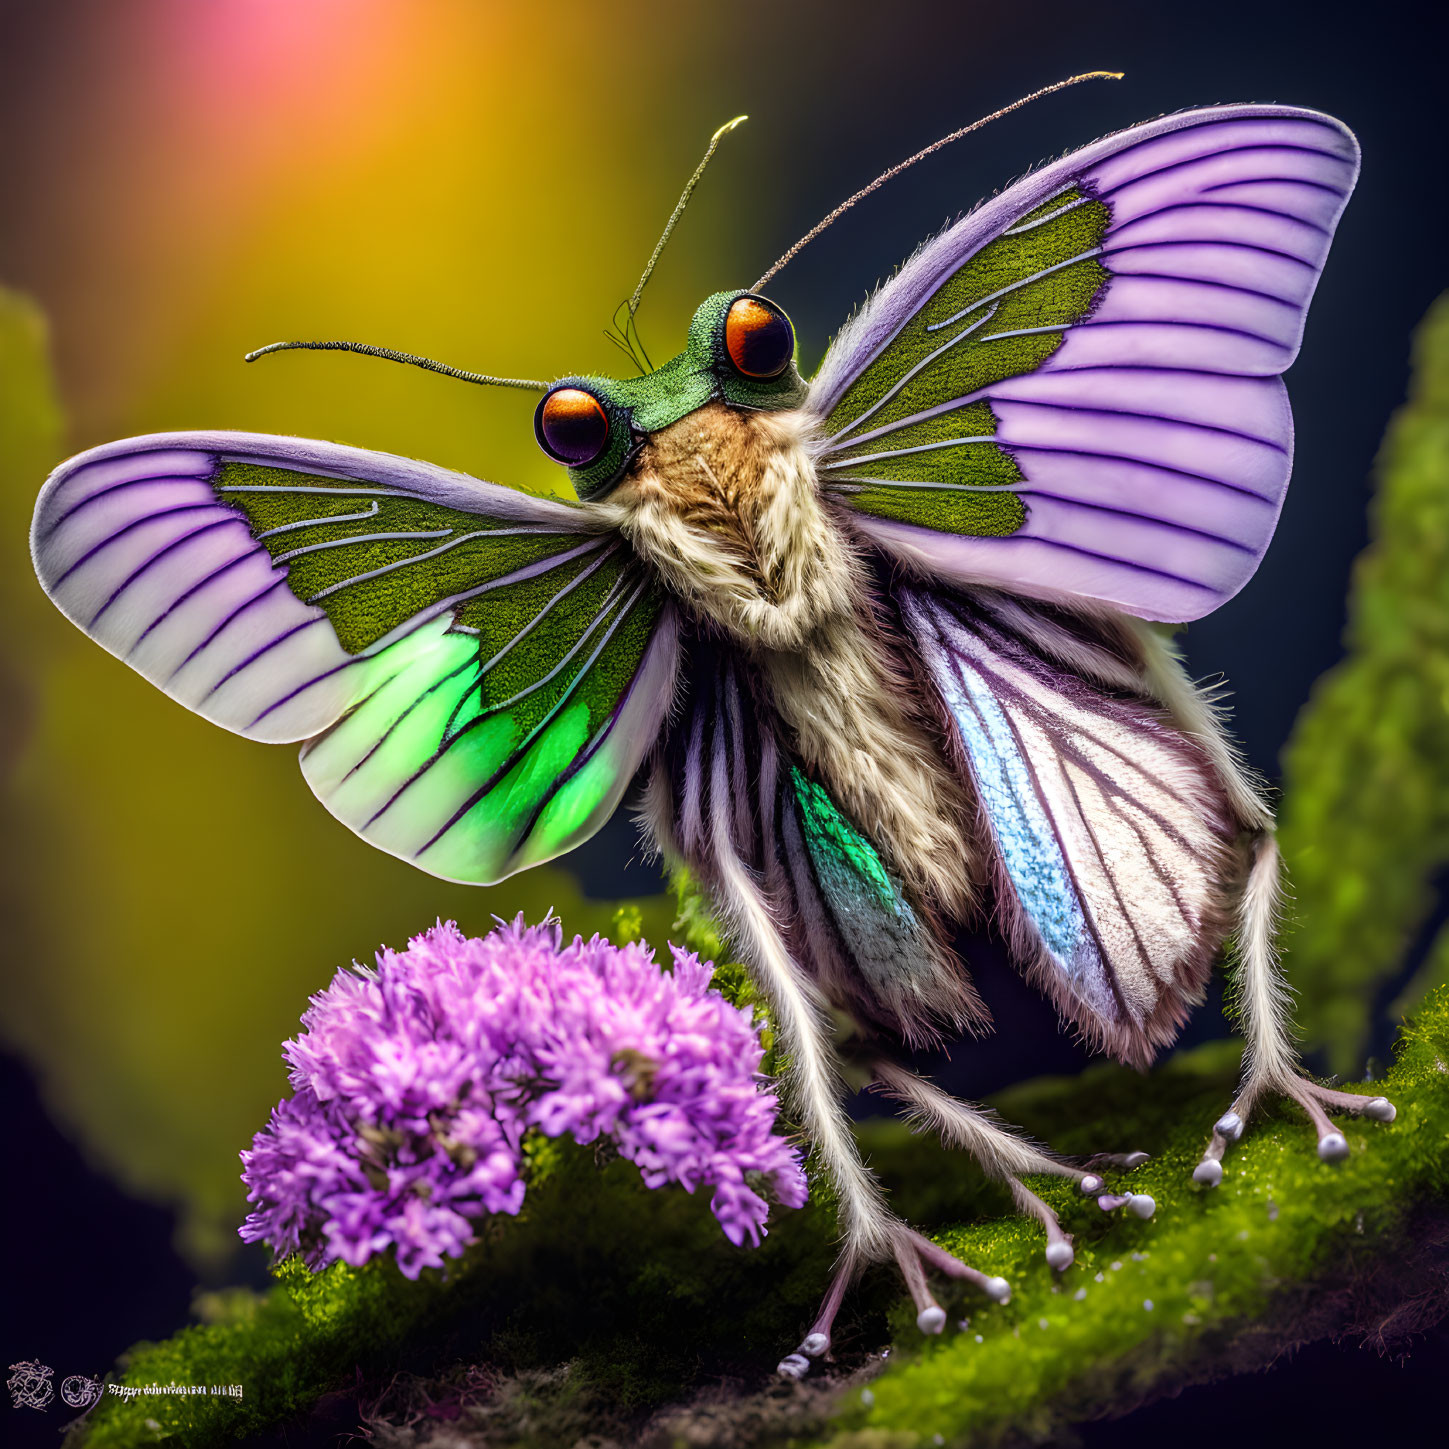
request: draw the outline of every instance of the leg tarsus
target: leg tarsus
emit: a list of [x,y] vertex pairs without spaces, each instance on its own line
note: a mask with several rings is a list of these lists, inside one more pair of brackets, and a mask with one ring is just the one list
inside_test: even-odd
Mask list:
[[[940,1334],[947,1323],[946,1313],[931,1293],[924,1274],[927,1267],[974,1286],[1000,1304],[1010,1299],[1010,1286],[1004,1278],[987,1276],[966,1264],[897,1218],[889,1229],[892,1256],[917,1308],[917,1327],[925,1334]],[[833,1325],[846,1292],[868,1261],[864,1256],[847,1253],[838,1264],[816,1320],[796,1350],[782,1359],[776,1369],[780,1376],[800,1381],[808,1373],[811,1361],[825,1356],[831,1348]]]
[[1009,1294],[1009,1285],[1001,1277],[990,1277],[971,1267],[917,1231],[906,1226],[905,1234],[922,1262],[954,1278],[970,1283],[998,1302],[1004,1302]]
[[1085,1159],[1082,1165],[1088,1168],[1097,1167],[1109,1167],[1129,1171],[1134,1170],[1150,1160],[1150,1154],[1140,1151],[1126,1153],[1096,1153]]
[[1220,1159],[1205,1154],[1196,1166],[1192,1174],[1193,1181],[1200,1186],[1207,1188],[1214,1188],[1221,1184],[1223,1173]]
[[[1318,1156],[1325,1162],[1343,1160],[1349,1153],[1347,1140],[1328,1117],[1325,1108],[1369,1116],[1382,1121],[1392,1121],[1397,1112],[1385,1098],[1368,1098],[1320,1086],[1300,1076],[1288,1087],[1288,1093],[1307,1114],[1318,1134]],[[1368,1111],[1371,1105],[1376,1109],[1372,1112]]]
[[895,1260],[917,1309],[917,1326],[925,1334],[939,1334],[944,1327],[946,1319],[944,1311],[932,1296],[927,1285],[919,1249],[908,1235],[903,1235],[893,1244]]
[[847,1252],[838,1263],[816,1319],[796,1350],[780,1361],[776,1369],[780,1376],[797,1380],[801,1379],[808,1373],[811,1361],[825,1356],[831,1348],[833,1324],[846,1292],[860,1270],[860,1263],[854,1256]]
[[1055,1213],[1020,1181],[1028,1174],[1049,1174],[1074,1180],[1084,1195],[1097,1197],[1104,1212],[1128,1205],[1135,1214],[1146,1219],[1155,1211],[1155,1201],[1145,1194],[1104,1195],[1106,1180],[1088,1167],[1105,1166],[1130,1170],[1149,1160],[1146,1152],[1100,1153],[1086,1160],[1085,1166],[1064,1162],[1016,1134],[986,1111],[955,1099],[934,1083],[893,1062],[878,1060],[872,1064],[874,1085],[909,1107],[917,1123],[933,1130],[945,1144],[966,1150],[990,1175],[1009,1185],[1018,1210],[1042,1222],[1048,1238],[1046,1254],[1049,1265],[1060,1272],[1070,1265],[1074,1257],[1070,1238],[1062,1230]]
[[1195,1182],[1207,1188],[1217,1187],[1223,1176],[1223,1159],[1229,1145],[1239,1140],[1253,1108],[1263,1097],[1286,1096],[1302,1107],[1316,1131],[1318,1156],[1325,1162],[1340,1160],[1348,1154],[1348,1141],[1327,1116],[1329,1111],[1354,1113],[1380,1122],[1392,1122],[1397,1111],[1384,1097],[1370,1097],[1320,1086],[1301,1074],[1290,1038],[1287,1016],[1291,996],[1278,968],[1274,939],[1281,890],[1278,851],[1272,831],[1264,828],[1253,840],[1249,873],[1238,905],[1236,987],[1246,1045],[1243,1086],[1229,1111],[1216,1121],[1210,1141],[1192,1175]]
[[1222,1161],[1229,1146],[1242,1136],[1244,1129],[1244,1117],[1249,1109],[1248,1097],[1244,1093],[1236,1099],[1231,1108],[1220,1117],[1214,1125],[1210,1141],[1192,1175],[1193,1181],[1204,1188],[1217,1188],[1223,1177]]
[[1043,1224],[1047,1238],[1045,1257],[1050,1267],[1059,1273],[1074,1263],[1074,1251],[1071,1237],[1062,1228],[1056,1214],[1045,1202],[1027,1188],[1019,1179],[1012,1177],[1007,1180],[1018,1211],[1035,1218]]
[[1155,1200],[1149,1194],[1129,1193],[1122,1194],[1105,1194],[1098,1197],[1097,1202],[1101,1212],[1112,1212],[1125,1207],[1135,1215],[1145,1220],[1154,1216],[1156,1205]]
[[1229,1109],[1214,1125],[1214,1132],[1221,1135],[1226,1143],[1233,1143],[1240,1139],[1244,1130],[1244,1122],[1238,1111]]

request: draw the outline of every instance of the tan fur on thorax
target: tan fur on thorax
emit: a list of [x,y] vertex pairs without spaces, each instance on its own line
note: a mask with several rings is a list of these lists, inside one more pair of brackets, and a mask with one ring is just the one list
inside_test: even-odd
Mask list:
[[804,764],[816,771],[856,825],[871,837],[915,894],[957,917],[971,904],[978,863],[965,826],[973,811],[886,650],[860,581],[865,577],[849,539],[821,503],[810,448],[809,422],[801,413],[747,413],[716,402],[651,436],[629,473],[608,500],[622,531],[680,599],[744,650],[753,663]]
[[823,619],[851,611],[854,597],[851,561],[818,504],[803,420],[799,414],[748,413],[713,402],[649,438],[630,471],[607,501],[620,510],[619,526],[636,548],[658,568],[674,593],[737,642],[748,645],[798,650]]

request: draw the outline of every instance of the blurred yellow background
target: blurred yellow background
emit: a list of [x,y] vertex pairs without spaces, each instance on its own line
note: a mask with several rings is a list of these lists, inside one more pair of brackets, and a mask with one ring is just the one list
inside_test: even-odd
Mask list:
[[[703,40],[687,19],[649,31],[647,75],[614,14],[583,3],[531,8],[445,0],[211,0],[73,7],[72,23],[35,37],[11,182],[10,271],[49,314],[61,385],[46,385],[46,330],[37,307],[14,293],[4,298],[0,505],[6,722],[4,1039],[35,1067],[50,1112],[128,1191],[175,1206],[192,1260],[220,1266],[243,1210],[236,1157],[286,1086],[279,1045],[336,968],[449,916],[478,933],[498,914],[559,912],[569,930],[608,930],[613,907],[585,899],[567,868],[550,866],[486,891],[442,884],[361,844],[310,798],[290,750],[251,745],[190,716],[74,631],[39,594],[24,552],[36,487],[64,455],[115,436],[198,426],[293,432],[408,454],[534,489],[568,485],[533,442],[532,396],[470,387],[373,360],[292,355],[245,367],[243,352],[281,337],[348,337],[413,350],[468,368],[532,376],[621,368],[600,331],[635,280],[708,134],[734,110],[728,78],[687,88],[661,117],[656,73],[688,67]],[[763,208],[736,209],[747,147],[724,153],[652,285],[640,322],[656,358],[676,351],[696,302],[759,271]],[[671,916],[660,898],[647,911],[651,937],[662,942]]]

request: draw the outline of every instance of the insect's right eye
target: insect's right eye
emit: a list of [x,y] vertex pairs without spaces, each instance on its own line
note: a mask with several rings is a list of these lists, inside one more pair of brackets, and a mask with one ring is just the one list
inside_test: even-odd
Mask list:
[[731,306],[725,319],[724,336],[726,350],[733,365],[743,377],[758,381],[768,381],[782,374],[791,361],[794,350],[794,336],[792,326],[783,312],[764,299],[745,294],[737,298]]
[[609,442],[610,425],[608,416],[602,404],[592,393],[577,387],[559,387],[547,394],[538,407],[535,418],[536,437],[543,450],[555,461],[572,468],[586,468],[603,454]]

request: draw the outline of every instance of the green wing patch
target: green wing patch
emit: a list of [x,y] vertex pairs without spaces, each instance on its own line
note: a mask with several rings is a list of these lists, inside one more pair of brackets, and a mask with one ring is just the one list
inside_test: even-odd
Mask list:
[[846,497],[856,512],[931,529],[937,532],[986,537],[1005,537],[1017,531],[1026,521],[1026,505],[1012,493],[989,494],[951,486],[907,485],[893,490],[882,487],[861,486],[832,490]]
[[[1060,345],[1063,333],[1056,329],[1078,322],[1088,314],[1108,275],[1096,257],[1111,217],[1106,205],[1072,189],[1061,193],[980,249],[942,283],[846,390],[826,421],[831,437],[867,421],[871,432],[950,399],[964,397],[1005,378],[1033,371]],[[977,335],[989,315],[988,338]],[[1028,334],[995,338],[1006,332]]]
[[580,545],[580,536],[463,511],[380,486],[371,487],[277,468],[228,461],[220,468],[214,491],[245,513],[255,538],[266,547],[275,564],[286,565],[289,588],[301,601],[324,608],[344,650],[359,654],[426,607],[468,592]]
[[1071,188],[1054,196],[984,246],[946,278],[858,374],[826,418],[823,429],[832,442],[822,462],[822,481],[859,511],[941,531],[982,536],[1011,534],[1025,522],[1026,508],[1012,491],[1023,479],[1014,458],[996,442],[997,422],[989,400],[973,396],[994,383],[1035,370],[1061,345],[1065,328],[1088,316],[1108,276],[1097,257],[1111,215],[1105,205]]

